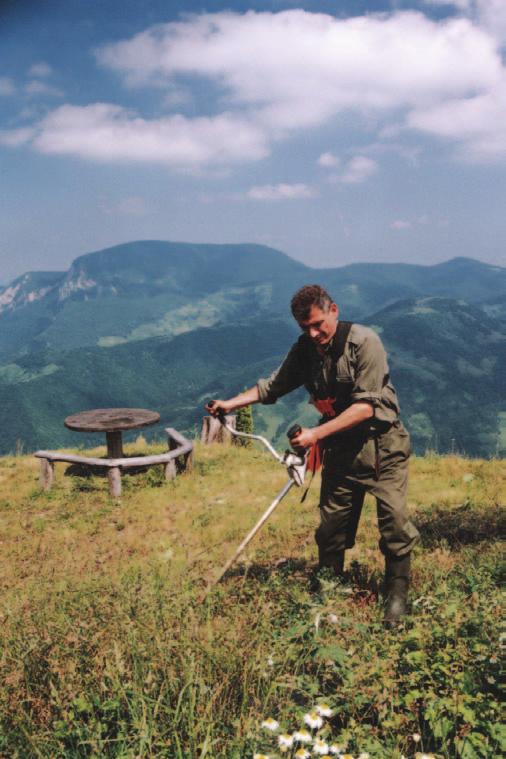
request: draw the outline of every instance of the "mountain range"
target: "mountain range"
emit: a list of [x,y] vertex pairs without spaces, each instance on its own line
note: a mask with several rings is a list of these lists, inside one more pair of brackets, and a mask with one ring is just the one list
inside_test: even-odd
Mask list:
[[[141,240],[76,258],[67,272],[29,272],[0,289],[0,453],[7,453],[21,443],[27,448],[85,445],[99,440],[67,431],[61,422],[66,415],[82,409],[112,406],[143,406],[160,410],[163,422],[190,434],[199,428],[203,402],[212,395],[222,397],[248,386],[274,369],[298,333],[289,313],[289,298],[299,286],[315,281],[325,285],[339,304],[343,318],[369,324],[380,333],[389,353],[393,380],[399,392],[404,419],[411,432],[416,452],[430,448],[482,456],[504,454],[506,443],[506,402],[503,394],[506,365],[506,269],[462,257],[434,266],[399,264],[357,264],[329,269],[313,269],[274,249],[255,245],[199,245]],[[301,390],[274,405],[255,409],[256,426],[281,444],[290,421],[309,423],[314,416]]]

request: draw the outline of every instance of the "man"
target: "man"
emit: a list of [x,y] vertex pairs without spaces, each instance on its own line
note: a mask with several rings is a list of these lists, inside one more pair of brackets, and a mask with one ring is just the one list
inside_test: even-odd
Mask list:
[[395,390],[390,380],[386,355],[379,336],[368,327],[338,321],[339,309],[326,291],[318,285],[307,285],[292,297],[291,310],[303,333],[292,347],[282,364],[269,379],[260,379],[257,385],[230,399],[217,401],[209,411],[215,415],[220,409],[227,413],[253,403],[269,404],[302,385],[306,387],[314,404],[322,414],[319,427],[302,429],[291,441],[293,445],[308,448],[314,445],[321,451],[323,462],[320,502],[320,524],[315,534],[319,555],[319,567],[330,567],[338,576],[343,573],[345,550],[353,547],[365,493],[370,492],[376,499],[381,552],[385,555],[386,623],[394,626],[406,612],[411,552],[420,535],[408,518],[406,506],[408,463],[410,452],[409,437],[399,418],[399,406]]

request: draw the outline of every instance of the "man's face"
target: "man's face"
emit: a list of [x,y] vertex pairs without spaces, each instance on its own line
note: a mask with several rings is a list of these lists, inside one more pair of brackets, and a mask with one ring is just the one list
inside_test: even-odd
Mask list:
[[316,346],[325,346],[331,341],[336,331],[338,316],[338,306],[333,302],[326,311],[316,306],[312,306],[307,320],[299,321],[299,325],[305,334],[307,334]]

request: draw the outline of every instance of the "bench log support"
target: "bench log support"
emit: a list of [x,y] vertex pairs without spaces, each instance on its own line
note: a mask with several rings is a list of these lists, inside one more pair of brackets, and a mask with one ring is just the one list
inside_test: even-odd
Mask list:
[[50,490],[54,480],[54,462],[48,459],[42,458],[40,460],[40,484],[42,488],[46,491]]
[[37,451],[34,455],[41,460],[40,483],[44,490],[50,490],[54,480],[54,465],[56,461],[79,464],[92,467],[107,468],[110,493],[113,498],[119,498],[122,492],[121,479],[122,470],[135,467],[146,467],[160,464],[164,465],[165,480],[170,480],[175,478],[178,473],[191,471],[193,463],[193,444],[173,428],[166,428],[169,451],[166,453],[147,456],[140,456],[109,458],[99,458],[83,456],[57,451]]

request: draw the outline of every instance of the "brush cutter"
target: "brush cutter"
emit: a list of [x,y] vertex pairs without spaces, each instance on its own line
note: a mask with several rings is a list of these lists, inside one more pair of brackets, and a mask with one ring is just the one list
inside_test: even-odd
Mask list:
[[[217,412],[217,417],[230,434],[235,437],[259,441],[266,447],[269,452],[287,471],[289,479],[268,508],[225,564],[220,571],[216,579],[208,586],[206,594],[219,583],[227,571],[235,562],[272,514],[281,501],[288,493],[293,486],[302,487],[304,480],[306,465],[307,451],[303,448],[288,450],[281,456],[264,437],[238,431],[228,424],[224,412]],[[289,441],[301,431],[300,425],[295,424],[286,432]],[[211,409],[216,401],[208,401],[207,407]]]

